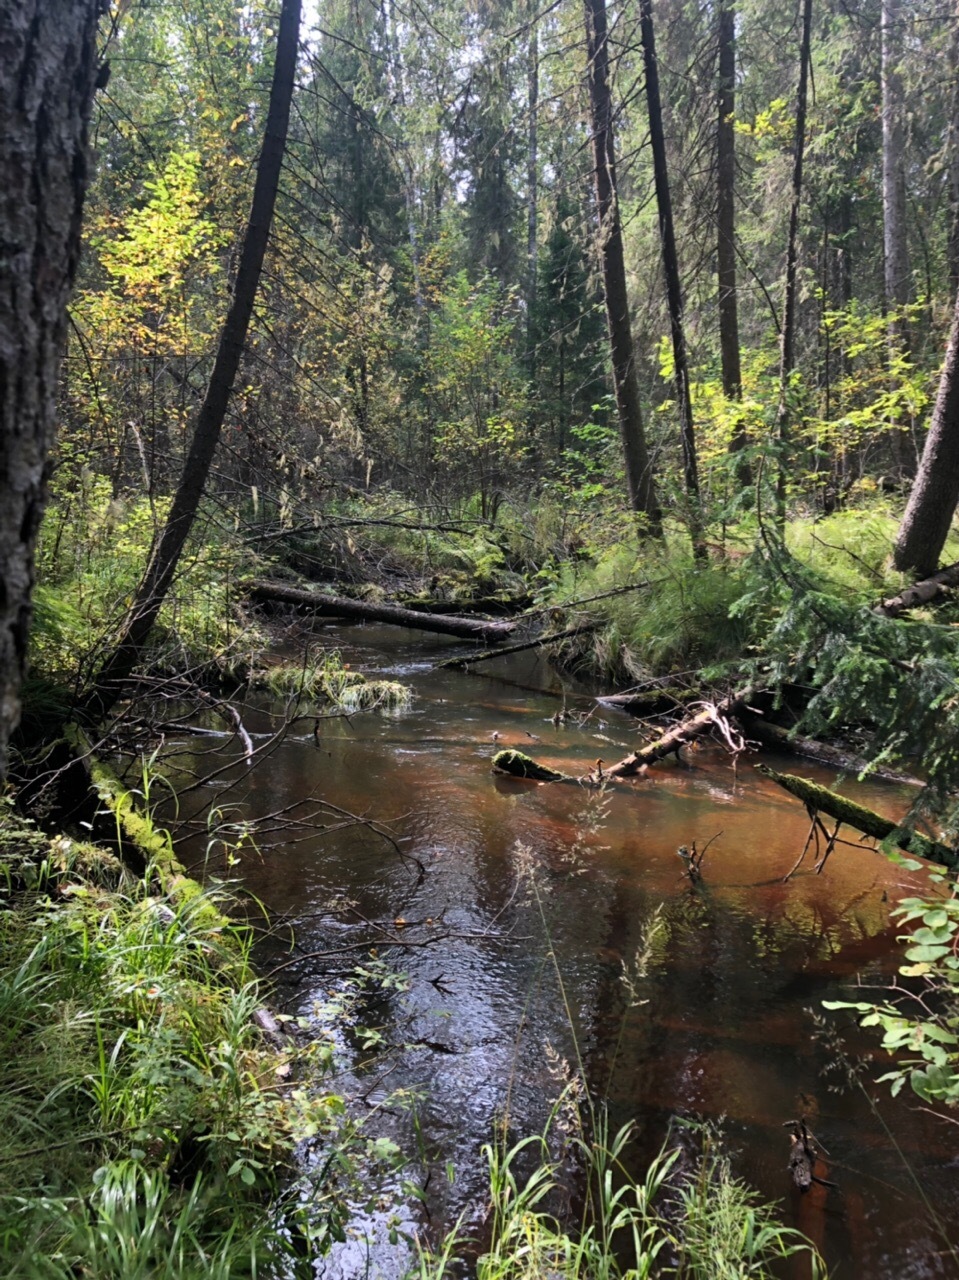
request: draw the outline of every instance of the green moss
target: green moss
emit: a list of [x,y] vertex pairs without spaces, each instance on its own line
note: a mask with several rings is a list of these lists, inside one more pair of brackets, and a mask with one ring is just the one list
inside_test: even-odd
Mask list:
[[526,754],[514,749],[507,749],[497,753],[492,760],[493,771],[520,778],[543,781],[570,781],[569,776],[539,764]]

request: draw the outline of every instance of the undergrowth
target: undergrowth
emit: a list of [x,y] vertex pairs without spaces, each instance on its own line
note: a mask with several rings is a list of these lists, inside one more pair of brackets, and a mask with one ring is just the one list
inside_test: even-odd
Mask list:
[[[116,1278],[254,1275],[289,1247],[291,1233],[276,1230],[272,1210],[297,1140],[318,1134],[334,1148],[345,1148],[349,1136],[341,1098],[289,1085],[290,1060],[308,1055],[312,1071],[322,1074],[329,1045],[280,1052],[268,1046],[251,1019],[264,997],[250,967],[251,931],[224,918],[229,896],[216,886],[181,895],[165,895],[130,874],[108,853],[65,837],[45,837],[5,806],[0,813],[0,1243],[0,1271],[25,1278],[91,1276]],[[311,1234],[341,1232],[344,1198],[329,1184],[312,1189]]]

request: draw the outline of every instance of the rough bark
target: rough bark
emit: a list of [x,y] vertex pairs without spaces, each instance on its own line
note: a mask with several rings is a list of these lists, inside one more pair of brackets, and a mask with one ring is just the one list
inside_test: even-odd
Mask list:
[[260,580],[251,585],[250,596],[256,600],[283,603],[307,608],[319,615],[377,622],[486,642],[507,639],[515,630],[515,624],[444,615],[434,615],[390,604],[379,604],[312,592],[283,583]]
[[66,332],[66,308],[78,261],[82,210],[87,181],[87,131],[97,75],[96,40],[99,0],[0,0],[0,172],[4,176],[0,203],[0,783],[5,775],[9,736],[18,722],[31,614],[35,544],[45,500],[46,462],[54,431],[58,373]]
[[811,49],[812,0],[803,0],[799,79],[797,94],[790,214],[786,259],[786,268],[780,354],[779,401],[777,414],[777,430],[780,452],[777,480],[777,512],[780,522],[785,521],[785,504],[786,452],[790,443],[791,429],[790,381],[795,365],[795,346],[798,288],[798,227],[802,195],[809,70]]
[[902,20],[901,0],[882,0],[881,25],[882,163],[883,244],[884,252],[884,290],[886,306],[892,314],[889,327],[890,345],[900,350],[906,340],[901,309],[910,301],[910,275],[906,223],[906,189],[904,167],[905,133],[903,122],[903,87],[899,70]]
[[[905,132],[903,117],[904,92],[899,67],[902,43],[902,21],[901,0],[882,0],[881,21],[882,200],[883,214],[884,298],[888,321],[886,326],[889,365],[908,351],[908,332],[905,310],[911,296],[906,214],[906,187],[904,166]],[[890,422],[896,467],[899,475],[912,475],[915,470],[915,459],[908,432],[898,414]]]
[[935,573],[959,498],[959,295],[957,301],[936,401],[919,468],[895,542],[893,557],[896,568],[926,579]]
[[[725,397],[732,402],[740,402],[742,395],[735,232],[735,83],[736,57],[735,32],[736,15],[734,3],[720,3],[718,13],[718,107],[716,164],[717,220],[717,276],[722,380]],[[735,427],[729,446],[730,452],[736,454],[745,449],[747,441],[741,422]],[[738,460],[736,471],[738,481],[744,488],[752,482],[751,469],[746,461]]]
[[907,610],[935,602],[949,594],[951,589],[959,587],[959,563],[955,563],[943,569],[932,576],[915,583],[894,597],[885,600],[875,606],[875,611],[889,618],[897,618]]
[[951,46],[949,71],[953,86],[951,108],[946,145],[949,168],[949,193],[950,215],[948,249],[948,257],[951,287],[954,293],[959,292],[959,2],[953,9],[953,36]]
[[527,87],[528,132],[527,137],[527,346],[529,375],[531,379],[536,375],[536,357],[535,311],[537,300],[538,244],[538,105],[539,83],[539,57],[537,17],[534,12],[529,20]]
[[608,38],[605,0],[584,0],[588,67],[588,81],[596,199],[599,224],[599,244],[615,394],[624,454],[628,497],[633,510],[645,518],[647,533],[658,538],[662,535],[661,515],[645,438],[631,328],[622,232],[617,194],[612,103],[609,82]]
[[646,92],[660,235],[674,363],[674,381],[679,411],[685,485],[690,533],[697,556],[705,556],[705,550],[702,546],[702,517],[683,310],[683,299],[670,190],[658,62],[656,52],[652,0],[640,0],[640,22],[646,84]]
[[956,867],[959,863],[959,853],[955,850],[907,829],[867,808],[808,779],[789,774],[782,774],[763,765],[756,765],[757,770],[804,803],[811,812],[822,813],[875,839],[882,841],[894,836],[898,847],[910,853],[947,867]]
[[189,453],[164,527],[115,645],[100,669],[93,688],[85,700],[85,710],[92,715],[104,715],[118,698],[124,680],[137,664],[175,574],[202,499],[244,347],[270,232],[286,141],[297,59],[301,0],[282,0],[272,85],[263,144],[258,162],[252,200],[231,305],[222,329],[213,371],[195,424]]

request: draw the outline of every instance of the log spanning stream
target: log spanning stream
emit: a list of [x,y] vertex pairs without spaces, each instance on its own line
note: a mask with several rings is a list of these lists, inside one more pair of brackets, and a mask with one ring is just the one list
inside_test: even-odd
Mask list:
[[[466,674],[434,665],[463,644],[386,627],[318,624],[312,639],[339,650],[353,668],[410,684],[415,700],[403,715],[368,714],[324,722],[318,742],[304,721],[271,756],[248,773],[237,748],[236,818],[272,813],[314,795],[389,825],[406,858],[364,826],[292,833],[257,854],[245,851],[231,872],[275,914],[298,919],[296,952],[275,942],[263,951],[263,969],[295,959],[277,978],[289,1011],[317,1021],[347,962],[364,963],[365,953],[328,954],[363,937],[342,900],[413,947],[377,942],[378,957],[408,976],[408,989],[378,995],[362,1012],[382,1032],[383,1045],[370,1052],[344,1039],[335,1089],[354,1089],[374,1127],[417,1157],[405,1174],[424,1188],[426,1214],[434,1232],[464,1212],[467,1228],[482,1220],[485,1166],[479,1151],[505,1114],[513,1139],[539,1130],[560,1087],[556,1058],[575,1059],[568,1012],[594,1094],[608,1098],[613,1126],[637,1122],[636,1168],[658,1149],[674,1115],[723,1118],[736,1170],[820,1246],[835,1279],[955,1277],[957,1263],[926,1211],[930,1203],[955,1236],[959,1212],[958,1131],[870,1081],[884,1069],[880,1053],[865,1071],[866,1089],[848,1083],[830,1038],[816,1033],[822,1000],[848,997],[857,980],[878,985],[895,973],[898,959],[889,913],[896,900],[926,884],[867,849],[838,847],[819,876],[808,859],[786,884],[809,827],[804,809],[741,760],[736,774],[720,751],[707,746],[602,796],[574,786],[539,785],[491,777],[489,760],[503,746],[532,747],[538,759],[571,773],[623,756],[638,743],[637,723],[621,713],[597,709],[583,725],[553,726],[561,685],[535,653],[504,657]],[[386,1214],[368,1221],[371,1240],[348,1242],[317,1268],[328,1277],[400,1276],[409,1257],[405,1245],[388,1243]],[[838,1185],[799,1196],[788,1181],[788,1122],[802,1115],[829,1154],[827,1177]],[[650,914],[661,907],[663,924],[632,1002],[621,977],[642,942]],[[906,791],[875,784],[848,788],[866,803],[894,817],[904,809]],[[713,839],[697,887],[685,879],[677,848]],[[845,1049],[853,1057],[877,1046],[831,1013],[825,1025],[846,1028]],[[596,707],[586,692],[566,687],[573,713]],[[789,768],[832,784],[830,771],[790,761]],[[412,1229],[423,1216],[400,1203],[399,1216]],[[410,1110],[389,1098],[397,1089],[416,1099]],[[254,713],[246,721],[253,731],[270,727]],[[521,876],[531,866],[538,893]]]

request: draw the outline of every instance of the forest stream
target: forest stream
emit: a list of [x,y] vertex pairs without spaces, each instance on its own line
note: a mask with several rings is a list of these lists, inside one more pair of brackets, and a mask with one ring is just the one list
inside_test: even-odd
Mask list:
[[[822,1014],[822,1000],[850,998],[856,982],[883,984],[902,961],[888,913],[899,898],[927,884],[870,850],[841,845],[817,875],[810,854],[787,882],[810,825],[801,805],[717,748],[705,747],[607,792],[496,779],[488,764],[498,746],[535,747],[536,758],[572,773],[621,756],[637,744],[638,722],[599,707],[587,691],[555,675],[535,653],[499,659],[465,674],[434,667],[458,645],[389,627],[328,625],[316,632],[355,669],[410,685],[413,703],[406,712],[324,720],[317,739],[305,720],[254,770],[235,763],[234,816],[254,818],[315,796],[389,826],[404,856],[364,825],[323,833],[303,829],[213,872],[239,878],[275,919],[296,925],[296,951],[281,930],[260,952],[264,972],[276,968],[280,1001],[316,1025],[346,963],[366,964],[369,953],[310,959],[366,936],[328,909],[344,899],[415,946],[377,945],[378,958],[408,979],[408,989],[382,993],[363,1013],[384,1038],[372,1052],[343,1043],[335,1088],[354,1093],[373,1128],[420,1157],[402,1173],[424,1189],[424,1209],[396,1204],[368,1223],[370,1240],[351,1239],[317,1267],[318,1276],[400,1276],[410,1259],[406,1243],[388,1241],[388,1214],[398,1211],[401,1229],[443,1231],[464,1212],[464,1229],[480,1233],[487,1179],[481,1149],[505,1116],[511,1141],[540,1130],[562,1086],[562,1061],[575,1062],[574,1034],[593,1095],[608,1099],[612,1127],[635,1121],[637,1169],[658,1150],[675,1115],[722,1121],[736,1171],[817,1243],[835,1280],[871,1277],[923,1278],[956,1274],[927,1204],[948,1224],[959,1220],[954,1128],[872,1082],[882,1069],[881,1054],[839,1014]],[[801,1196],[790,1187],[786,1123],[802,1115],[827,1153],[823,1185]],[[894,816],[905,808],[907,791],[873,782],[854,787],[863,802]],[[710,843],[700,885],[690,884],[677,848]],[[643,975],[624,982],[658,907],[662,918]],[[849,1082],[832,1033],[843,1029],[842,1050],[851,1060],[872,1053],[861,1087]],[[264,703],[246,719],[249,730],[266,732],[276,709]],[[571,715],[593,711],[584,724],[553,725],[563,691]],[[831,784],[835,775],[792,759],[788,767]]]

